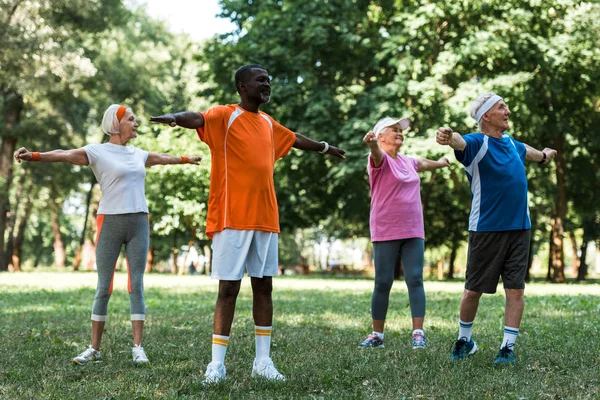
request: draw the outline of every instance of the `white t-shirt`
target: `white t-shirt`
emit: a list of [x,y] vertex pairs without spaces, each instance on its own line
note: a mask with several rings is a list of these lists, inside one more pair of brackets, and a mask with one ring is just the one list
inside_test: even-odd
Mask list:
[[149,213],[145,197],[145,185],[146,169],[145,164],[149,153],[133,146],[123,146],[110,143],[103,144],[92,144],[84,146],[89,160],[89,165],[100,185],[102,193],[102,197],[99,204],[98,214],[120,214],[144,212]]

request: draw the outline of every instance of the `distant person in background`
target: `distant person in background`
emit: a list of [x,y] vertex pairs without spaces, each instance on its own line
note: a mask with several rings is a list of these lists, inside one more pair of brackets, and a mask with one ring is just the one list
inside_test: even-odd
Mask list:
[[101,361],[100,346],[108,310],[108,303],[112,293],[115,265],[124,244],[128,268],[128,289],[130,297],[130,309],[133,337],[132,359],[135,364],[141,364],[149,362],[142,345],[145,310],[143,279],[149,247],[149,211],[146,203],[144,187],[146,172],[145,168],[157,165],[199,163],[201,157],[179,157],[148,152],[126,144],[137,136],[138,125],[131,109],[121,105],[111,105],[105,112],[102,123],[102,129],[110,138],[108,143],[87,145],[82,148],[67,150],[55,150],[47,152],[31,152],[23,147],[14,152],[14,157],[17,161],[44,162],[67,162],[75,165],[90,166],[101,187],[102,194],[97,215],[96,253],[98,281],[92,309],[92,345],[72,360],[74,364],[81,365],[91,361]]
[[266,70],[256,63],[240,67],[235,73],[234,80],[240,99],[240,103],[213,107],[203,112],[183,112],[152,117],[151,121],[197,130],[200,139],[210,147],[212,159],[207,221],[207,235],[213,239],[212,278],[219,280],[218,296],[214,314],[214,332],[212,340],[212,360],[206,368],[204,384],[216,383],[226,378],[225,359],[236,302],[245,269],[251,278],[253,297],[253,315],[255,323],[255,336],[256,354],[251,375],[282,382],[286,378],[276,369],[270,355],[273,313],[272,290],[272,277],[278,274],[278,249],[279,217],[273,177],[275,161],[286,156],[292,147],[344,159],[344,151],[324,142],[318,142],[287,129],[258,108],[269,101],[271,92],[270,78]]
[[371,302],[372,324],[372,333],[358,346],[362,348],[384,348],[384,328],[388,307],[390,291],[393,283],[395,267],[399,257],[402,261],[405,280],[408,290],[412,319],[412,349],[426,348],[426,340],[423,328],[426,304],[423,282],[424,247],[424,228],[420,192],[420,180],[418,172],[433,170],[450,166],[449,160],[444,157],[436,161],[405,156],[399,152],[405,140],[404,132],[410,125],[408,120],[386,117],[377,122],[374,128],[364,136],[363,141],[371,148],[367,167],[371,192],[370,228],[373,245],[375,270],[375,284]]
[[437,143],[450,146],[454,150],[457,160],[463,164],[471,186],[472,200],[469,222],[469,243],[465,287],[460,304],[459,332],[450,357],[453,361],[462,359],[477,352],[477,346],[472,337],[472,328],[482,293],[495,293],[501,276],[506,296],[504,322],[504,335],[494,365],[515,364],[514,344],[518,335],[524,307],[524,291],[528,260],[531,227],[528,204],[528,187],[524,161],[531,161],[547,165],[556,155],[557,151],[549,148],[540,151],[516,140],[506,133],[509,128],[509,108],[502,98],[494,93],[486,93],[476,98],[471,109],[471,116],[478,124],[479,132],[462,136],[448,127],[439,127],[436,137]]

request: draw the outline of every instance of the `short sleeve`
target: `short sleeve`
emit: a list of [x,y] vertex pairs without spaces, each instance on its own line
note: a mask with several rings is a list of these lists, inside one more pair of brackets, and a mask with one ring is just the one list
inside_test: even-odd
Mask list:
[[94,166],[99,158],[100,155],[99,148],[100,145],[96,144],[89,144],[83,147],[85,151],[89,162],[89,166]]
[[517,151],[517,153],[522,162],[525,164],[526,158],[526,148],[524,144],[510,137],[510,138],[513,142]]
[[148,158],[149,152],[138,148],[136,146],[136,150],[142,159],[143,160],[143,164],[145,165]]
[[416,172],[419,172],[418,167],[418,162],[416,158],[412,157],[407,157],[413,166]]
[[469,166],[478,152],[482,145],[483,141],[483,134],[469,134],[462,136],[466,143],[466,147],[462,151],[456,150],[454,151],[456,159],[460,162],[465,166]]
[[369,154],[368,159],[367,170],[369,177],[373,180],[377,178],[377,176],[381,174],[381,172],[387,168],[389,163],[387,154],[383,151],[383,156],[382,163],[377,167],[374,166],[372,156],[373,155]]
[[215,140],[223,135],[227,128],[228,117],[231,113],[229,108],[226,106],[217,106],[200,113],[204,118],[204,126],[197,129],[198,135],[201,141],[205,142],[211,149]]
[[280,124],[269,116],[273,127],[273,135],[275,155],[275,160],[285,157],[289,152],[295,143],[296,139],[295,133],[284,126]]

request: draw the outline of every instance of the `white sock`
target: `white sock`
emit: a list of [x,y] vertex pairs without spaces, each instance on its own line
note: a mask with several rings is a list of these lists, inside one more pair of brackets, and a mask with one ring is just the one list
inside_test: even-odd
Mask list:
[[520,329],[506,326],[504,328],[504,336],[501,348],[508,346],[511,349],[514,345]]
[[422,335],[423,337],[424,335],[424,331],[421,329],[416,329],[412,331],[413,335],[418,334]]
[[229,340],[229,336],[225,336],[213,334],[212,339],[212,362],[218,362],[224,364],[225,357],[227,349],[228,342]]
[[255,336],[256,358],[257,360],[269,358],[270,356],[270,352],[271,336],[272,326],[255,326]]
[[459,319],[459,331],[458,340],[459,340],[464,337],[467,341],[471,340],[473,321],[469,322],[465,322]]
[[372,331],[372,335],[376,335],[377,336],[382,340],[384,340],[384,334],[385,333],[381,332]]

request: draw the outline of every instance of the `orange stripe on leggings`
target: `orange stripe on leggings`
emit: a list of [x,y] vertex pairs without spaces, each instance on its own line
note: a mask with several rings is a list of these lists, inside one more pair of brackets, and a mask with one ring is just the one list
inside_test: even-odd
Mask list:
[[97,221],[97,230],[95,239],[95,243],[97,246],[103,224],[105,215],[103,214],[99,214],[98,213],[96,223]]

